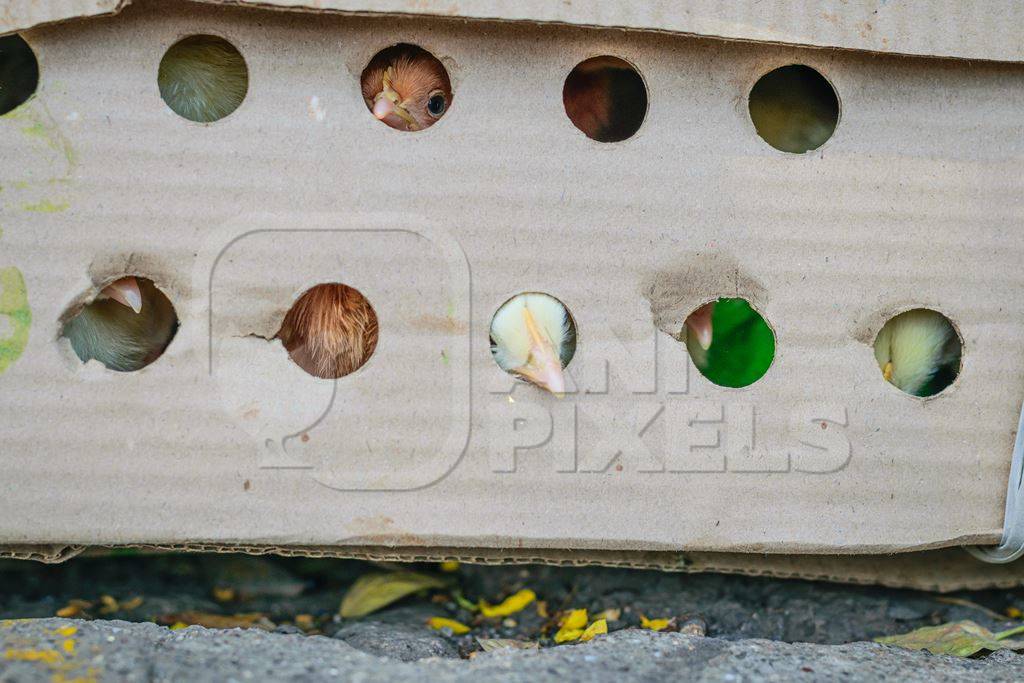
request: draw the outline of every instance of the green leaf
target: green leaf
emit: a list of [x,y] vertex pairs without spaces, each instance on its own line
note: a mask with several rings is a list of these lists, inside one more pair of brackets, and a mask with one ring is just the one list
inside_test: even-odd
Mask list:
[[358,618],[374,612],[409,595],[425,590],[445,587],[445,583],[437,577],[413,572],[400,571],[391,573],[367,575],[361,577],[352,585],[342,601],[340,608],[340,615],[345,618]]
[[925,650],[935,654],[949,654],[963,657],[967,657],[983,650],[995,651],[1001,649],[1024,650],[1024,640],[1006,640],[1009,636],[1024,632],[1024,625],[994,634],[972,621],[966,620],[922,628],[901,635],[876,638],[876,642],[910,649]]

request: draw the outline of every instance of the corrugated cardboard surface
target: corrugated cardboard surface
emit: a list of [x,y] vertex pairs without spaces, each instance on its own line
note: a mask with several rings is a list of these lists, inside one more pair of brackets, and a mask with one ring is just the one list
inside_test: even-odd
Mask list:
[[[39,29],[26,35],[40,58],[42,80],[37,98],[0,122],[2,227],[0,263],[24,274],[33,318],[29,347],[0,379],[0,544],[362,546],[599,550],[871,553],[997,541],[1024,379],[1024,300],[1020,275],[1024,76],[1020,66],[885,57],[612,31],[390,18],[354,18],[139,2],[118,16]],[[173,300],[183,325],[163,359],[130,376],[81,365],[59,334],[61,318],[99,284],[126,272],[152,277]],[[377,309],[382,339],[367,366],[336,383],[313,379],[294,366],[272,336],[293,299],[312,283],[340,280],[360,289]],[[569,370],[578,391],[560,400],[513,382],[492,363],[486,340],[490,316],[507,297],[524,290],[547,291],[567,303],[579,327],[580,346]],[[743,391],[718,388],[702,379],[672,336],[690,311],[715,296],[743,296],[763,313],[778,337],[775,364],[761,381]],[[830,78],[843,103],[834,138],[814,154],[796,157],[774,151],[755,135],[744,96],[762,72],[793,61],[811,65]],[[168,45],[193,32],[222,34],[240,48],[250,68],[249,95],[236,113],[210,126],[188,123],[167,110],[156,88],[157,65]],[[398,40],[417,43],[443,59],[453,79],[454,103],[442,121],[424,133],[402,134],[372,119],[359,95],[358,73],[377,50]],[[951,317],[965,342],[963,371],[955,385],[933,400],[912,399],[882,381],[870,347],[876,330],[895,312],[924,304]],[[649,89],[650,109],[640,133],[622,144],[594,143],[573,127],[562,110],[561,83],[578,60],[609,52],[635,63]]]
[[[571,2],[535,0],[197,0],[206,2],[317,11],[369,14],[385,13],[563,24],[660,31],[744,40],[874,51],[888,53],[1009,61],[1024,60],[1024,41],[1018,28],[1024,23],[1024,6],[1012,0],[918,0],[914,2],[892,2],[888,0],[839,0],[796,2],[789,0],[661,0],[578,0]],[[45,2],[34,0],[5,0],[6,7],[0,10],[0,33],[18,30],[61,19],[111,13],[128,4],[132,0],[64,0]]]

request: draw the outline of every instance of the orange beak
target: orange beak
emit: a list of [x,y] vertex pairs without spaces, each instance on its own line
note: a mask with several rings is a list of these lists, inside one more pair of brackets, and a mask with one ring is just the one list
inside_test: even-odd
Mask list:
[[403,104],[399,95],[393,88],[394,72],[393,67],[389,67],[385,72],[382,81],[382,89],[373,100],[372,111],[374,116],[391,127],[396,129],[414,131],[419,128],[415,119]]
[[714,308],[714,301],[699,308],[686,319],[685,324],[695,336],[696,340],[702,349],[706,351],[708,350],[712,342],[713,331],[712,326],[712,316]]
[[524,320],[531,341],[530,354],[526,364],[512,371],[524,379],[552,393],[560,398],[564,396],[565,390],[565,378],[560,358],[554,345],[545,333],[538,327],[534,318],[530,311],[524,307],[523,312]]
[[132,277],[126,277],[118,280],[107,286],[101,293],[106,296],[130,308],[137,314],[141,312],[143,303],[140,289],[136,278]]

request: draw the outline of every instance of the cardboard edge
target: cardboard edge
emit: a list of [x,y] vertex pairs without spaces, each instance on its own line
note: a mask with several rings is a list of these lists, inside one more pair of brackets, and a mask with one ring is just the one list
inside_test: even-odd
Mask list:
[[0,546],[0,558],[32,560],[50,564],[61,563],[82,554],[103,555],[127,549],[148,553],[182,552],[197,553],[241,553],[247,555],[361,560],[377,562],[438,562],[453,561],[477,565],[539,565],[569,567],[600,567],[665,571],[690,574],[707,573],[878,586],[946,593],[963,590],[1010,589],[1024,586],[1024,561],[1011,565],[986,565],[975,560],[960,547],[893,555],[848,556],[828,555],[783,555],[679,551],[537,550],[513,548],[412,548],[377,546],[332,547],[186,543],[182,544],[144,544],[88,546]]
[[[425,10],[416,12],[356,10],[349,10],[308,6],[283,6],[268,2],[244,2],[240,0],[187,0],[191,2],[226,7],[272,11],[364,17],[394,16],[406,19],[425,18],[433,20],[446,20],[520,25],[545,26],[616,31],[696,38],[734,42],[820,50],[837,50],[877,55],[894,55],[938,59],[949,59],[978,62],[1018,63],[1024,60],[1008,58],[968,56],[896,50],[879,50],[835,45],[748,38],[690,31],[671,30],[613,24],[596,24],[551,20],[511,19],[503,17],[483,16],[459,16]],[[0,25],[0,37],[56,24],[68,23],[84,19],[116,16],[133,0],[120,0],[113,9],[92,14],[75,14],[58,17],[51,20],[21,24],[16,20],[6,26]]]

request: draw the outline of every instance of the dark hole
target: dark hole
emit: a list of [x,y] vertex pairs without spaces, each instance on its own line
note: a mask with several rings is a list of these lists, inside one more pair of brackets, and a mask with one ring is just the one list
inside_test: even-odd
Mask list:
[[835,91],[829,82],[817,71],[804,65],[790,65],[773,70],[761,77],[751,90],[749,97],[749,112],[758,134],[771,146],[782,151],[793,153],[802,153],[818,148],[832,136],[838,121],[839,113],[839,102]]
[[633,136],[640,128],[645,117],[648,104],[646,87],[640,74],[626,61],[616,57],[602,56],[588,59],[577,65],[566,79],[563,90],[563,103],[567,115],[574,125],[592,139],[602,142],[618,142]]
[[39,76],[38,63],[32,50],[25,40],[16,34],[0,38],[0,115],[4,115],[18,107],[29,99],[37,89]]

